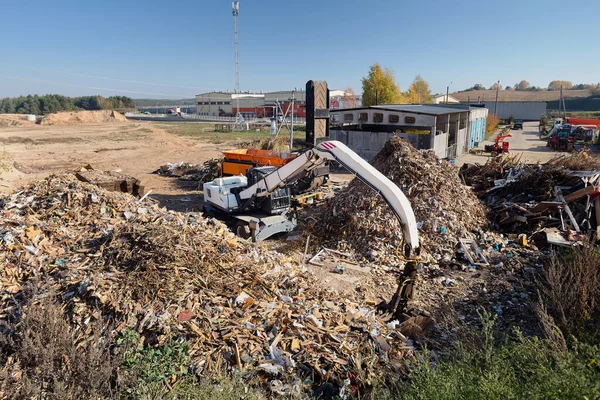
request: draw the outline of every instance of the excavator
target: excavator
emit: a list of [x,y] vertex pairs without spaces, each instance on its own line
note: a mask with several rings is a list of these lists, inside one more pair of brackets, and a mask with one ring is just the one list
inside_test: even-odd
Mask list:
[[402,227],[406,244],[413,248],[418,248],[417,226],[412,208],[407,198],[395,184],[341,142],[335,141],[326,141],[300,155],[281,167],[255,167],[247,169],[246,176],[235,176],[220,178],[204,184],[204,210],[226,221],[235,222],[235,232],[241,237],[250,238],[254,241],[260,241],[278,233],[292,231],[296,226],[296,218],[291,209],[289,186],[304,176],[332,161],[337,162],[355,175],[373,189],[381,194],[398,218]]
[[396,292],[389,303],[384,303],[379,306],[400,319],[412,294],[418,261],[419,242],[416,219],[410,203],[402,191],[389,179],[341,142],[337,141],[325,141],[310,149],[278,168],[270,166],[248,168],[245,176],[235,176],[219,178],[204,184],[204,211],[209,215],[213,215],[229,224],[239,236],[258,242],[278,233],[288,232],[294,229],[297,221],[295,212],[291,208],[290,187],[295,181],[332,162],[337,162],[382,196],[398,219],[402,229],[404,248],[404,255],[407,260]]

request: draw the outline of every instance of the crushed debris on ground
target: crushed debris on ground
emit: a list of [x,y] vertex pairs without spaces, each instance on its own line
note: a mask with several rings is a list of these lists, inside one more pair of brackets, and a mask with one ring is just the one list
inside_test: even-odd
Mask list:
[[[441,160],[431,151],[419,151],[401,138],[395,137],[389,140],[381,151],[370,163],[395,183],[404,193],[412,205],[419,228],[419,239],[424,250],[438,258],[447,253],[454,253],[455,248],[461,238],[474,238],[473,234],[486,227],[486,211],[470,188],[461,183],[455,166],[447,161]],[[382,197],[356,178],[351,184],[332,199],[317,223],[322,231],[324,240],[344,240],[353,248],[370,259],[385,263],[394,262],[394,258],[402,255],[402,239],[400,227],[396,217]]]
[[182,162],[176,163],[167,163],[163,165],[153,173],[171,177],[177,177],[178,179],[192,181],[199,181],[203,183],[209,182],[221,176],[221,166],[222,158],[214,158],[204,162],[203,164],[194,164]]
[[327,381],[342,386],[345,381],[359,387],[380,379],[395,381],[407,368],[413,354],[410,340],[403,335],[403,326],[391,323],[378,315],[373,306],[355,303],[325,288],[301,265],[276,252],[267,251],[236,237],[220,222],[192,214],[183,214],[158,208],[154,203],[119,192],[108,192],[96,186],[81,182],[70,173],[51,176],[0,200],[3,221],[0,227],[0,304],[2,321],[19,321],[18,311],[36,307],[36,300],[24,305],[24,292],[29,285],[36,285],[38,296],[54,295],[61,300],[64,312],[76,329],[82,350],[93,337],[94,329],[110,322],[116,327],[114,334],[133,328],[144,337],[147,344],[160,344],[172,337],[187,338],[197,371],[232,371],[251,368],[257,371],[264,382],[297,376],[308,386]]

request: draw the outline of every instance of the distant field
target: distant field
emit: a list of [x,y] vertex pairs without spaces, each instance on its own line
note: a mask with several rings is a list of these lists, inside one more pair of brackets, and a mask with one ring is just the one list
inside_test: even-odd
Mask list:
[[[498,96],[498,101],[558,101],[560,97],[560,91],[541,91],[537,92],[517,91],[512,91],[500,90]],[[450,95],[461,101],[466,101],[477,102],[478,96],[484,101],[491,101],[495,100],[496,94],[496,90],[481,90],[475,91],[453,93]],[[573,98],[584,98],[592,95],[590,90],[585,89],[583,90],[567,90],[563,91],[564,96],[566,99]]]
[[265,127],[259,131],[254,130],[244,131],[222,132],[215,130],[215,123],[156,123],[152,126],[165,130],[170,133],[178,135],[187,138],[200,140],[211,143],[220,143],[233,140],[247,140],[251,141],[258,140],[269,137],[269,128]]

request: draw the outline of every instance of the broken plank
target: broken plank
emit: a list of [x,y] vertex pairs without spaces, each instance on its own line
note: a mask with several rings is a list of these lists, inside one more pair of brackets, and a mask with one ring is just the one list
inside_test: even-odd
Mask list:
[[567,202],[571,202],[581,198],[588,195],[592,193],[596,190],[595,187],[590,185],[573,193],[564,196],[565,201]]

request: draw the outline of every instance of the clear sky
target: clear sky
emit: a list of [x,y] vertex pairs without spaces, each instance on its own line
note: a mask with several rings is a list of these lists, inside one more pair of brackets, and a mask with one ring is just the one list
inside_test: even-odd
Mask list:
[[[524,79],[537,86],[546,86],[555,79],[584,83],[600,82],[600,45],[598,41],[600,10],[600,1],[514,0],[443,1],[423,0],[410,1],[394,0],[306,0],[300,1],[240,0],[239,41],[241,90],[286,90],[304,86],[307,80],[327,80],[331,89],[353,88],[361,93],[360,78],[366,75],[370,65],[377,62],[392,69],[403,91],[417,74],[421,74],[435,92],[443,92],[452,81],[451,90],[460,90],[479,82],[488,87],[499,79],[504,87]],[[52,93],[71,95],[96,94],[105,95],[120,94],[138,98],[190,98],[197,93],[212,90],[231,90],[235,88],[233,22],[230,0],[191,0],[163,1],[106,0],[98,1],[64,0],[38,0],[20,1],[0,0],[0,97]]]

